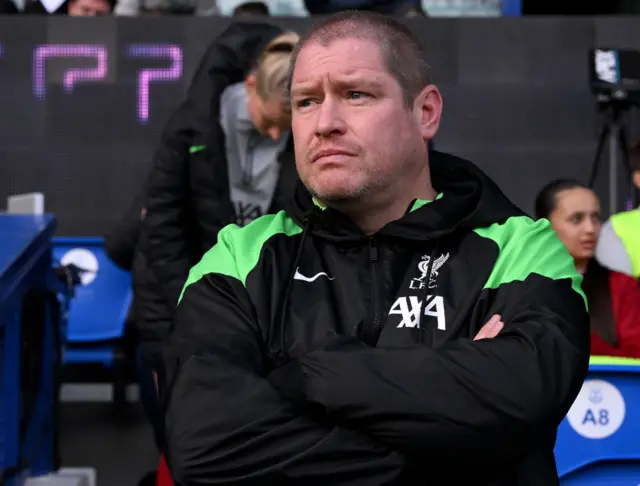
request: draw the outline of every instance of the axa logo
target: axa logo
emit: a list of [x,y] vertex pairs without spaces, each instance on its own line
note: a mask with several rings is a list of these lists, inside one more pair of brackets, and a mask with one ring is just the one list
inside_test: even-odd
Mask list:
[[401,316],[401,321],[397,327],[400,328],[406,327],[415,328],[420,328],[422,316],[431,316],[436,318],[438,330],[446,331],[446,319],[443,296],[427,296],[426,304],[422,302],[418,296],[401,297],[396,300],[389,311],[389,315],[397,315]]
[[420,277],[411,279],[409,289],[424,289],[427,284],[429,289],[432,289],[436,287],[436,279],[439,274],[439,270],[449,258],[449,252],[436,258],[431,266],[431,274],[429,277],[427,283],[427,274],[429,271],[430,255],[424,255],[418,265],[418,270],[421,274]]

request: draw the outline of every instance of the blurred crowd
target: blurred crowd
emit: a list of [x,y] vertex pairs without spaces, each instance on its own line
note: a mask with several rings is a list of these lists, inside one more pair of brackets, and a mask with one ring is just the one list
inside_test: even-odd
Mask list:
[[[30,0],[0,0],[0,14],[53,14],[75,16],[88,16],[111,15],[125,16],[178,14],[203,16],[212,15],[234,16],[241,15],[264,15],[291,16],[326,15],[350,9],[368,10],[410,18],[430,16],[491,16],[500,15],[503,0],[297,0]],[[521,15],[632,15],[640,13],[640,3],[635,0],[615,0],[589,3],[546,0],[521,0]]]
[[0,14],[18,13],[31,14],[52,14],[74,16],[99,16],[108,15],[127,16],[150,15],[193,15],[204,16],[213,15],[236,16],[260,16],[279,15],[300,16],[329,14],[352,8],[371,10],[386,14],[392,14],[410,18],[413,17],[426,16],[426,12],[420,0],[388,0],[382,1],[368,0],[356,1],[352,0],[334,1],[296,0],[146,0],[57,0],[22,0],[0,0]]

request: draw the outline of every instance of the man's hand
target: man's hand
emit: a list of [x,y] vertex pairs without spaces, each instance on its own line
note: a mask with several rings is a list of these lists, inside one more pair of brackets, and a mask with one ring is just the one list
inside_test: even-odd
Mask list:
[[504,326],[504,324],[501,320],[501,316],[496,314],[492,316],[488,322],[483,326],[479,332],[475,337],[474,340],[489,339],[493,338],[497,336]]

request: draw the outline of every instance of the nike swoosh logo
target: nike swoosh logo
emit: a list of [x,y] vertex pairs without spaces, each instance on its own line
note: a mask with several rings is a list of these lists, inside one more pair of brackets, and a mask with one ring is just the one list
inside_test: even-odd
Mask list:
[[319,278],[319,277],[324,276],[328,278],[329,280],[333,280],[334,278],[333,277],[329,277],[327,273],[321,272],[317,274],[312,277],[307,277],[303,275],[299,272],[299,268],[296,268],[296,270],[293,278],[296,280],[299,280],[307,282],[312,282]]

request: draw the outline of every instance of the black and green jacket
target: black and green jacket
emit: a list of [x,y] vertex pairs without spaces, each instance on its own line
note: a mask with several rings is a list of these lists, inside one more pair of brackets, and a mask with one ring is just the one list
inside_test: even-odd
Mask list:
[[[578,393],[589,366],[589,323],[580,278],[569,255],[546,221],[534,222],[510,203],[494,183],[470,163],[449,155],[433,153],[430,161],[434,185],[440,196],[433,202],[414,200],[404,217],[368,237],[346,217],[334,210],[317,208],[304,188],[300,187],[290,210],[260,218],[243,229],[231,225],[222,231],[218,242],[192,270],[180,299],[174,329],[164,351],[161,394],[166,411],[167,455],[177,485],[229,484],[256,485],[439,485],[546,486],[558,484],[553,452],[557,428]],[[472,340],[493,314],[500,314],[506,326],[496,339]]]

